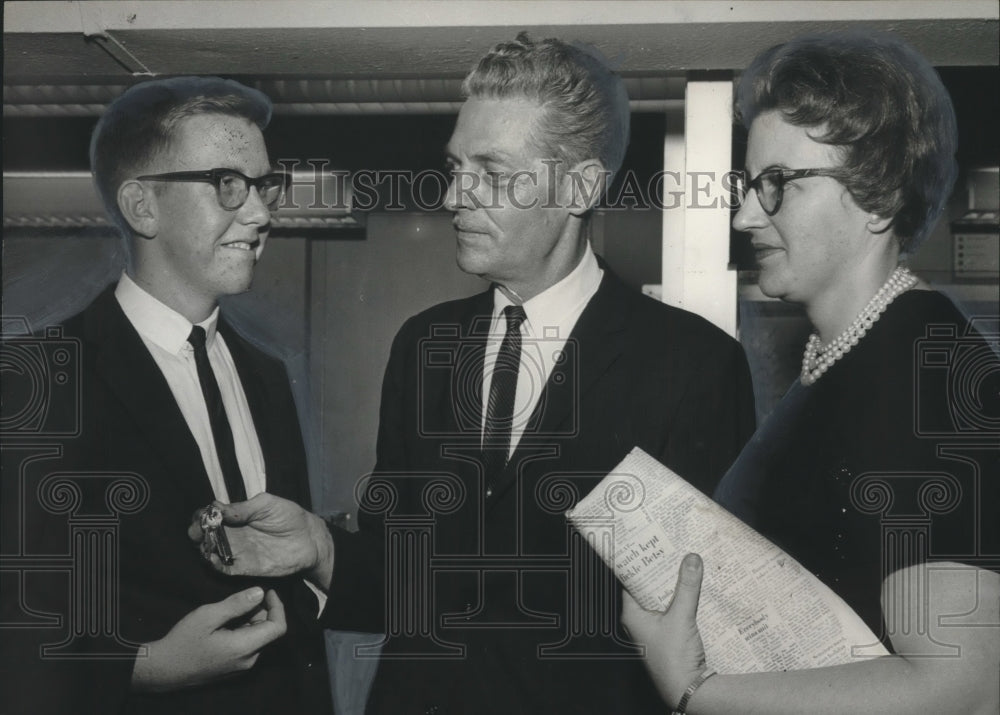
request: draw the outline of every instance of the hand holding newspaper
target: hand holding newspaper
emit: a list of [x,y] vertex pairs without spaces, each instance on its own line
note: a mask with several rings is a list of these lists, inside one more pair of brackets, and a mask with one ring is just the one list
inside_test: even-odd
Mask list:
[[804,669],[845,663],[888,654],[878,639],[848,605],[790,556],[637,447],[606,477],[567,516],[644,609],[664,611],[671,601],[680,563],[686,553],[698,552],[706,565],[697,622],[706,648],[707,662],[720,672],[739,673]]

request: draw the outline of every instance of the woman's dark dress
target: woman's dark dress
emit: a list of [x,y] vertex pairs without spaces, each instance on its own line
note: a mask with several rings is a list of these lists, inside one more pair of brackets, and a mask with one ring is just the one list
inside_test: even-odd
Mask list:
[[886,574],[920,562],[957,561],[997,571],[1000,559],[1000,362],[996,354],[945,296],[929,291],[912,290],[898,297],[856,346],[810,387],[797,380],[742,452],[715,492],[716,500],[788,552],[843,598],[887,644],[880,608],[880,587]]

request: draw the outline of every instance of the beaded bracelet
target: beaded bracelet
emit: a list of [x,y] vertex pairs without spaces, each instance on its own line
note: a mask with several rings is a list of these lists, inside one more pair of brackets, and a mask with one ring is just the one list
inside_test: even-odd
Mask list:
[[689,685],[682,695],[676,707],[671,713],[671,715],[686,715],[686,709],[689,702],[694,693],[704,684],[704,682],[717,673],[714,669],[707,668]]

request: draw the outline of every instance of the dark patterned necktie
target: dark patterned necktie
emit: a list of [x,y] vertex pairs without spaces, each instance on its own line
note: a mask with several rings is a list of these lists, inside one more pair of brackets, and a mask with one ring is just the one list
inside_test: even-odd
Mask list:
[[527,316],[521,305],[511,305],[504,309],[507,326],[493,370],[483,433],[483,458],[485,483],[488,497],[497,479],[506,465],[510,446],[514,406],[520,362],[521,346],[522,342],[520,328]]
[[199,381],[208,411],[213,436],[220,465],[230,502],[239,502],[248,499],[237,459],[231,427],[225,411],[217,381],[209,360],[206,344],[206,332],[202,327],[194,325],[188,340],[193,348]]

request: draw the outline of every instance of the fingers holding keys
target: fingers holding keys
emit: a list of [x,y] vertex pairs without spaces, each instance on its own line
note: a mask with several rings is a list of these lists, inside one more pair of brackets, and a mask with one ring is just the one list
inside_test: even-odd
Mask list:
[[241,527],[256,516],[263,505],[266,511],[267,498],[271,495],[261,494],[249,500],[234,504],[226,504],[217,500],[193,513],[188,529],[188,537],[200,547],[203,557],[212,564],[215,569],[228,575],[246,575],[259,573],[246,565],[234,566],[236,560],[229,537],[232,530]]
[[224,519],[222,510],[223,504],[217,501],[197,510],[193,513],[188,530],[188,536],[199,546],[203,557],[217,569],[225,573],[231,573],[228,569],[234,562],[234,558],[226,530],[223,524]]
[[187,532],[189,537],[194,543],[199,545],[203,542],[204,536],[201,526],[201,520],[205,511],[205,507],[200,507],[192,513]]
[[223,516],[220,507],[213,503],[205,508],[202,512],[200,522],[201,529],[203,533],[202,549],[203,555],[208,558],[215,554],[221,563],[227,566],[232,566],[234,559],[230,544],[223,523]]
[[[266,577],[278,577],[301,573],[322,589],[327,589],[332,575],[333,541],[323,521],[294,502],[266,493],[262,493],[244,502],[227,505],[217,502],[196,513],[188,531],[190,539],[202,546],[204,556],[216,570],[231,575],[246,575]],[[207,523],[209,528],[202,528],[206,515],[222,517],[214,535],[212,529],[216,520]],[[221,533],[230,547],[228,556],[217,538]]]
[[264,492],[244,502],[229,504],[216,500],[207,506],[196,509],[192,514],[188,530],[188,535],[191,540],[198,544],[202,543],[204,536],[203,524],[208,514],[213,511],[213,520],[221,517],[221,524],[231,527],[243,526],[253,519],[257,514],[259,510],[267,507],[268,497],[274,498]]
[[226,503],[216,500],[211,505],[218,509],[226,526],[234,527],[243,526],[259,517],[261,511],[268,509],[273,500],[286,501],[265,492],[262,492],[243,502]]

